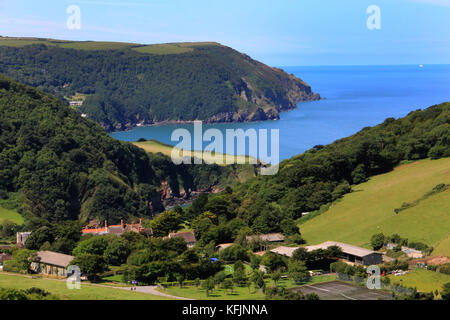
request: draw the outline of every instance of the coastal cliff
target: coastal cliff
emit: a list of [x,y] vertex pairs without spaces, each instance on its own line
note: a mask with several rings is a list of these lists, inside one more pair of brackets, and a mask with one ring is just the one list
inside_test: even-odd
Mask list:
[[154,45],[145,45],[128,43],[80,42],[31,38],[15,38],[15,46],[8,46],[12,38],[0,38],[0,71],[21,82],[39,88],[64,100],[85,117],[95,121],[108,131],[126,130],[136,126],[170,123],[184,123],[200,120],[211,123],[218,122],[237,122],[271,120],[279,119],[279,113],[295,108],[298,102],[321,99],[304,81],[277,68],[270,67],[231,48],[214,42],[202,43],[178,43]]

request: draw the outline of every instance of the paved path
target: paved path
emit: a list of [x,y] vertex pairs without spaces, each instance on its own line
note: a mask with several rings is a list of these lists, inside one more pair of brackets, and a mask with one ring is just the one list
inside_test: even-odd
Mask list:
[[[138,292],[155,295],[174,299],[185,300],[195,300],[193,299],[170,295],[157,290],[157,286],[137,286],[135,291]],[[130,287],[113,287],[113,288],[131,291]]]

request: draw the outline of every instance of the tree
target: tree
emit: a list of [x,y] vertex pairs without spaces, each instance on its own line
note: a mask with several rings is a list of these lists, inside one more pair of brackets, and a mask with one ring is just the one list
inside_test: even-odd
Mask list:
[[54,235],[52,231],[49,227],[45,226],[42,227],[32,232],[30,236],[27,239],[25,245],[26,248],[32,250],[39,250],[42,245],[46,242],[52,243],[54,240]]
[[12,260],[6,261],[4,262],[5,266],[5,271],[24,273],[29,273],[31,270],[31,264],[36,260],[37,254],[35,251],[26,249],[18,250],[14,251],[12,256]]
[[11,288],[0,288],[0,299],[1,301],[10,300],[29,300],[28,296],[25,294],[23,290],[19,290]]
[[248,261],[248,257],[247,250],[241,246],[237,244],[235,244],[231,246],[226,248],[220,252],[220,256],[222,260],[231,262],[234,261]]
[[377,233],[379,234],[374,234],[371,238],[371,245],[374,250],[378,250],[382,248],[385,242],[385,237],[383,233]]
[[108,268],[105,259],[99,255],[82,253],[77,256],[72,260],[71,265],[75,265],[79,267],[82,273],[86,274],[89,280],[95,281],[98,277],[97,275],[108,270]]
[[[245,273],[245,269],[244,268],[236,267],[236,264],[235,264],[233,276],[233,282],[240,286],[244,284],[247,278]],[[238,262],[240,262],[239,260]]]
[[232,280],[230,279],[225,279],[225,281],[223,283],[223,288],[226,290],[230,290],[230,293],[233,293],[234,285]]
[[308,251],[303,247],[301,247],[294,251],[291,259],[300,261],[304,261],[304,262],[308,260],[309,255]]
[[113,265],[118,266],[126,262],[126,260],[130,253],[130,249],[128,247],[128,243],[125,239],[117,238],[112,241],[107,247],[103,255],[107,263]]
[[[76,256],[81,254],[102,255],[103,255],[105,251],[109,244],[109,239],[111,239],[111,236],[97,236],[93,236],[93,237],[80,241],[74,249],[73,251],[73,255]],[[114,234],[113,237],[115,237]]]
[[175,211],[171,210],[163,213],[154,218],[151,222],[150,225],[153,231],[153,235],[157,237],[162,237],[166,236],[169,232],[173,232],[178,231],[182,222],[181,215]]
[[450,300],[450,282],[446,283],[445,283],[442,288],[441,292],[441,296],[443,300]]
[[250,265],[252,270],[258,270],[259,268],[259,257],[256,255],[251,255],[250,260]]
[[214,283],[217,287],[218,286],[227,278],[227,274],[223,271],[218,271],[214,276]]
[[0,226],[0,237],[5,238],[12,236],[14,236],[18,229],[18,225],[12,221],[8,220],[4,220]]
[[359,164],[352,173],[351,175],[353,183],[354,184],[359,184],[363,182],[367,181],[366,170],[364,164]]
[[209,277],[211,278],[206,279],[203,283],[203,285],[202,285],[206,292],[206,296],[209,297],[210,293],[214,290],[215,286],[213,278]]
[[273,280],[275,286],[277,286],[278,282],[281,278],[281,272],[277,270],[270,275],[272,280]]
[[179,284],[179,285],[181,289],[185,280],[185,275],[183,274],[177,274],[176,277],[177,281]]
[[280,255],[270,252],[266,252],[263,256],[261,260],[261,264],[265,266],[269,269],[270,273],[278,269],[286,268],[286,258]]
[[264,274],[263,272],[259,270],[255,270],[252,274],[251,277],[251,281],[254,283],[255,287],[261,289],[263,292],[265,288]]
[[288,236],[299,235],[299,229],[297,225],[293,219],[291,218],[284,218],[280,223],[280,227],[282,231],[283,235]]
[[194,284],[196,288],[197,293],[198,291],[198,289],[201,283],[200,278],[197,277],[194,281]]
[[306,300],[320,300],[320,297],[315,293],[310,293],[305,296]]
[[290,278],[296,282],[300,281],[308,276],[307,271],[307,269],[304,262],[298,260],[290,259],[288,263],[288,273]]

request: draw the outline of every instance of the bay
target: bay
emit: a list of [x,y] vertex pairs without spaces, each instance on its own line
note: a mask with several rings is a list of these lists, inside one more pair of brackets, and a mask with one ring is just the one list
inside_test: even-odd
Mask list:
[[[310,85],[314,92],[318,92],[325,99],[318,101],[299,103],[296,110],[281,113],[281,120],[243,123],[209,124],[203,125],[204,131],[210,128],[217,128],[225,134],[225,129],[269,129],[279,129],[279,148],[280,160],[286,159],[303,152],[319,144],[323,145],[353,134],[365,127],[377,125],[389,117],[399,118],[405,116],[411,111],[424,108],[450,100],[450,65],[398,65],[396,66],[344,66],[282,67],[286,72],[291,73],[302,79]],[[189,124],[169,125],[138,127],[128,131],[110,133],[112,137],[125,141],[136,141],[140,138],[155,139],[167,144],[175,145],[178,141],[171,141],[171,133],[178,128],[186,128],[193,134],[193,125]]]

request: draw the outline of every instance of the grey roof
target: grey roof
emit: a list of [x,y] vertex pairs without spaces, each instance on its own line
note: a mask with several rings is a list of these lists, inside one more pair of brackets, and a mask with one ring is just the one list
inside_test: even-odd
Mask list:
[[187,243],[191,243],[196,242],[196,240],[194,232],[190,231],[191,232],[184,232],[170,233],[168,237],[171,238],[182,237]]
[[120,235],[124,233],[125,230],[124,229],[122,226],[118,225],[119,226],[110,226],[108,227],[109,233],[114,234]]
[[279,246],[269,251],[275,253],[289,257],[292,257],[293,253],[298,249],[301,247],[293,247]]
[[37,258],[39,262],[56,266],[61,267],[67,267],[74,258],[74,256],[59,253],[50,251],[39,251],[37,254]]
[[284,236],[280,233],[272,233],[268,234],[256,235],[246,236],[246,240],[249,241],[253,240],[254,239],[259,239],[262,241],[276,242],[277,241],[284,241]]
[[354,255],[352,256],[363,257],[372,254],[381,254],[379,253],[371,250],[356,246],[339,242],[333,241],[327,241],[317,245],[308,246],[304,247],[306,248],[308,252],[319,249],[324,249],[324,250],[332,246],[337,246],[341,248],[341,249],[344,253]]

